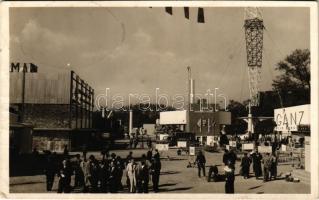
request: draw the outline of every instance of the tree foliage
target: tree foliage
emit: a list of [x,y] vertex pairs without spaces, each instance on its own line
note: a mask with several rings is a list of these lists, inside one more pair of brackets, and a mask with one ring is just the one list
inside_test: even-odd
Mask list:
[[282,73],[276,77],[272,85],[274,90],[279,92],[282,99],[282,103],[284,107],[289,106],[304,104],[310,103],[310,51],[307,49],[296,49],[282,61],[277,64],[276,70]]
[[244,133],[247,128],[247,123],[240,119],[237,118],[242,117],[246,117],[248,113],[246,107],[245,103],[248,103],[246,102],[242,103],[232,100],[231,99],[227,107],[227,108],[231,113],[231,125],[226,127],[226,133],[231,134],[236,134],[234,133],[240,134]]

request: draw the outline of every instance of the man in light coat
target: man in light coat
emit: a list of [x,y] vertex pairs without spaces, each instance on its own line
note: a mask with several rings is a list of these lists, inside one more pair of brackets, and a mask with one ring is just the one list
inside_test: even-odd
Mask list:
[[131,193],[135,193],[136,189],[136,179],[137,165],[134,160],[133,157],[130,162],[127,165],[126,169],[127,177],[129,178],[130,184],[130,191]]

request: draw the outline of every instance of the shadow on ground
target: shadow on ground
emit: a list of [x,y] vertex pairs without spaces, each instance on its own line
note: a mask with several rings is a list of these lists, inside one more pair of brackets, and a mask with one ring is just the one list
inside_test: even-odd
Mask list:
[[180,191],[184,191],[192,189],[194,187],[180,187],[178,188],[171,188],[173,189],[161,188],[158,190],[161,192],[167,192]]
[[174,174],[178,174],[181,172],[175,171],[163,171],[165,172],[161,172],[160,175],[169,175]]

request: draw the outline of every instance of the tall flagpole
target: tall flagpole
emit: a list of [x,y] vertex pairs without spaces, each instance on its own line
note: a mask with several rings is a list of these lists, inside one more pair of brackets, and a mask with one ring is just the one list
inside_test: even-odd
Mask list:
[[187,91],[188,95],[187,93],[188,97],[188,102],[186,118],[186,132],[189,132],[190,130],[190,119],[191,103],[191,70],[190,66],[187,67],[188,77],[188,93]]

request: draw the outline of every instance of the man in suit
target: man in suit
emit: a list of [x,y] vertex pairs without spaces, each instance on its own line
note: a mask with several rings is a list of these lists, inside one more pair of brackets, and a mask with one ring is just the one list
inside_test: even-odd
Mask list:
[[58,188],[58,193],[70,193],[70,185],[72,172],[72,168],[71,168],[68,160],[66,159],[65,158],[62,162],[62,166],[60,167],[58,175],[59,179]]
[[205,167],[206,160],[204,155],[203,155],[202,151],[199,151],[197,157],[196,156],[196,161],[198,169],[198,177],[201,177],[201,170],[203,171],[203,175],[204,177],[206,176]]

